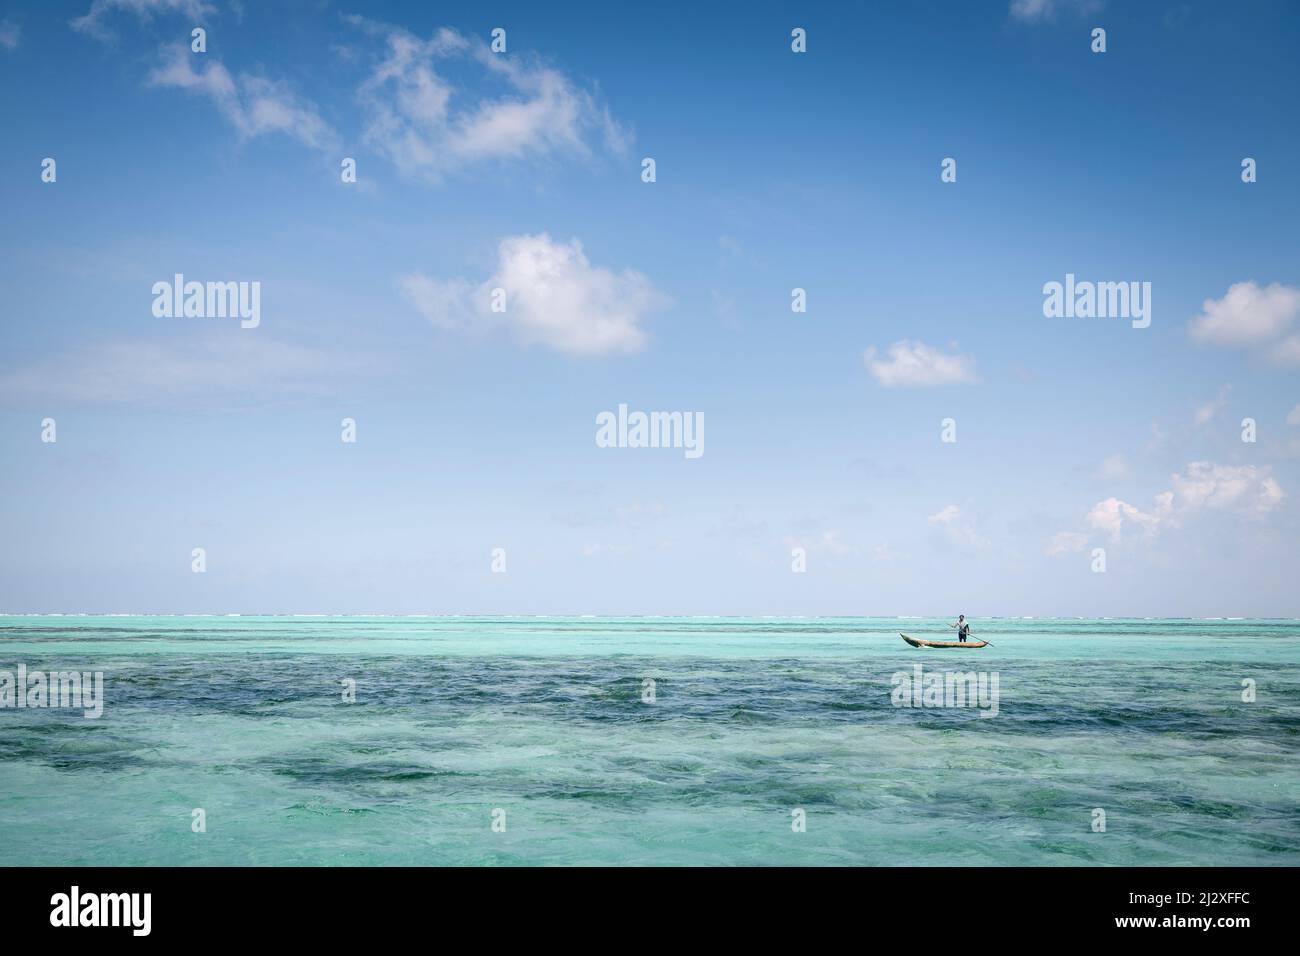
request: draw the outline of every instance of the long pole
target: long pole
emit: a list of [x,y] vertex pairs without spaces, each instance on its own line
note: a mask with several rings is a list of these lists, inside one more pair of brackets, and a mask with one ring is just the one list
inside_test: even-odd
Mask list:
[[[988,646],[995,646],[990,641],[984,640],[984,643]],[[953,623],[949,623],[949,626],[954,628],[958,626]]]

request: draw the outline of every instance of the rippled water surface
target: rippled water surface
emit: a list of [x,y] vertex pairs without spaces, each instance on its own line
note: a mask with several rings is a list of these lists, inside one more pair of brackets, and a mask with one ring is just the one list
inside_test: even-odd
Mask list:
[[[103,671],[104,716],[88,720],[77,710],[0,708],[0,835],[6,864],[1198,864],[1300,865],[1300,624],[1292,621],[1000,620],[975,622],[976,635],[994,642],[982,650],[916,650],[897,635],[951,636],[941,621],[878,619],[95,617],[0,617],[0,669]],[[981,717],[978,708],[894,707],[894,674],[923,672],[974,671],[998,678],[997,716]],[[191,832],[194,808],[206,813],[206,833]],[[806,813],[806,832],[792,831],[793,809]],[[505,832],[492,830],[493,810],[504,810]],[[356,681],[356,703],[342,701],[347,680]],[[1105,832],[1093,832],[1097,808],[1105,812]],[[1255,701],[1243,701],[1244,682],[1254,682]]]

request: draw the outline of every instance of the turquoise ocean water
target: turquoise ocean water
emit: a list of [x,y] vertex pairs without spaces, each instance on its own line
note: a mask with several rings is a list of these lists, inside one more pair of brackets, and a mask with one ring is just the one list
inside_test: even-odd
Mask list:
[[[952,636],[942,620],[888,619],[0,616],[0,669],[103,671],[104,716],[87,720],[79,710],[0,708],[0,857],[6,865],[379,864],[1145,865],[1300,865],[1300,621],[982,619],[973,629],[996,646],[966,651],[912,650],[897,635]],[[892,677],[921,663],[925,672],[975,671],[998,676],[998,714],[981,718],[977,707],[894,707]],[[193,809],[206,813],[206,833],[191,832]],[[356,681],[356,703],[342,701],[346,680]],[[804,811],[805,832],[792,830],[795,809]],[[1105,812],[1105,832],[1094,832],[1095,808]],[[1246,681],[1254,682],[1255,701],[1242,701]]]

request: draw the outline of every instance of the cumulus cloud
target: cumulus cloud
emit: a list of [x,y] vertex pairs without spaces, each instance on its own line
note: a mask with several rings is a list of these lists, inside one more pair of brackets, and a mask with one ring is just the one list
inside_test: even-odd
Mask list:
[[1233,511],[1241,514],[1259,516],[1269,513],[1281,503],[1284,495],[1278,483],[1265,471],[1253,465],[1227,466],[1204,462],[1194,462],[1187,465],[1182,473],[1173,476],[1174,494],[1178,508],[1183,513],[1202,508]]
[[1054,555],[1083,549],[1094,534],[1115,543],[1128,539],[1151,539],[1167,530],[1180,527],[1191,518],[1204,511],[1222,512],[1249,519],[1262,519],[1279,507],[1286,494],[1267,469],[1252,465],[1222,465],[1205,461],[1187,463],[1182,471],[1171,476],[1172,488],[1155,495],[1152,508],[1146,510],[1113,496],[1097,503],[1084,517],[1085,532],[1060,531],[1047,543],[1047,554]]
[[112,35],[105,21],[117,10],[129,12],[146,21],[155,15],[169,13],[182,14],[195,21],[212,13],[214,8],[203,0],[93,0],[88,13],[70,22],[73,29],[101,40],[111,39]]
[[1158,496],[1156,507],[1152,512],[1143,512],[1135,506],[1115,497],[1108,498],[1096,504],[1085,517],[1085,524],[1092,529],[1105,535],[1113,541],[1118,541],[1127,529],[1135,529],[1145,536],[1153,535],[1158,529],[1162,521],[1169,517],[1172,507],[1172,493],[1166,492]]
[[[401,28],[387,27],[354,15],[346,20],[385,44],[384,54],[357,93],[367,115],[365,141],[387,157],[405,174],[435,180],[480,161],[525,159],[562,155],[590,156],[597,145],[621,153],[629,135],[592,91],[583,88],[555,68],[494,54],[480,41],[473,41],[446,27],[425,41]],[[477,91],[451,82],[451,72],[467,68],[476,75]]]
[[1234,283],[1221,299],[1205,299],[1201,313],[1190,322],[1189,332],[1194,341],[1203,345],[1248,349],[1264,349],[1272,360],[1281,364],[1300,364],[1300,336],[1283,337],[1300,313],[1300,290],[1276,283],[1263,288],[1253,281]]
[[[324,150],[336,148],[337,135],[321,117],[315,105],[298,97],[282,84],[260,77],[244,75],[236,78],[216,59],[194,57],[185,45],[177,45],[164,50],[164,63],[150,73],[148,81],[151,86],[181,89],[207,97],[243,137],[250,138],[270,133],[284,133],[310,147]],[[197,70],[194,64],[200,58],[203,62]]]
[[902,340],[889,346],[885,356],[877,357],[876,347],[868,348],[864,354],[864,361],[871,374],[882,387],[921,387],[971,383],[976,381],[973,357],[956,353],[947,353],[919,341]]
[[0,47],[7,51],[13,51],[18,47],[21,37],[21,27],[7,20],[0,21]]
[[[414,273],[399,280],[399,288],[410,303],[435,325],[451,329],[507,327],[523,345],[538,344],[573,356],[640,352],[649,338],[641,325],[648,314],[667,305],[669,300],[642,273],[631,269],[616,272],[590,264],[579,239],[559,243],[544,234],[510,236],[499,241],[496,270],[487,280],[476,284],[464,278],[445,280]],[[494,289],[504,290],[505,312],[492,312]]]
[[977,532],[971,520],[954,504],[949,504],[933,515],[928,516],[927,523],[931,526],[942,530],[950,542],[960,548],[967,550],[986,550],[991,546],[989,541]]

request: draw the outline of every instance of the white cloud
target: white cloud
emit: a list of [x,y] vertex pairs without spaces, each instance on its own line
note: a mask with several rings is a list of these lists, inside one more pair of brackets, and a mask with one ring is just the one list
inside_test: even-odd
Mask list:
[[[474,321],[476,296],[476,286],[468,279],[456,279],[442,280],[415,273],[400,278],[398,285],[402,293],[431,323],[442,328],[453,330],[460,329]],[[485,282],[481,288],[483,296],[490,296],[490,284]]]
[[88,13],[70,22],[73,29],[102,40],[110,39],[112,35],[105,24],[105,20],[115,10],[127,11],[146,21],[156,14],[174,13],[182,14],[195,21],[212,13],[214,8],[203,0],[93,0]]
[[1026,22],[1039,22],[1053,17],[1059,10],[1067,8],[1081,15],[1097,11],[1103,6],[1102,0],[1012,0],[1009,11],[1013,18]]
[[1268,355],[1269,359],[1276,364],[1291,367],[1300,366],[1300,335],[1291,335],[1271,348]]
[[742,327],[736,316],[736,304],[733,298],[725,296],[716,289],[711,288],[709,292],[713,313],[725,327],[734,330],[738,330]]
[[[343,18],[384,47],[357,93],[364,115],[363,140],[394,163],[405,174],[437,182],[450,173],[489,161],[534,160],[564,156],[591,157],[597,149],[625,153],[630,133],[613,118],[594,90],[533,59],[493,54],[485,43],[444,27],[426,41],[401,28],[388,27],[355,15]],[[184,43],[164,50],[164,60],[149,76],[150,85],[183,89],[207,97],[244,138],[281,131],[314,148],[335,152],[341,139],[315,104],[296,95],[284,83],[254,75],[234,75],[211,55],[195,58]],[[76,30],[108,40],[107,21],[114,10],[129,11],[144,19],[163,13],[184,14],[197,23],[214,9],[202,0],[95,0],[87,14],[72,22]]]
[[1107,536],[1113,541],[1118,541],[1129,527],[1136,528],[1142,535],[1151,536],[1157,531],[1162,521],[1170,515],[1172,495],[1167,492],[1157,497],[1157,506],[1155,512],[1145,513],[1136,507],[1113,496],[1096,504],[1085,517],[1085,522],[1090,528]]
[[928,516],[927,521],[929,525],[942,529],[953,544],[965,549],[976,550],[987,550],[991,545],[987,539],[978,534],[972,522],[965,516],[957,505],[951,503],[935,514]]
[[[242,136],[250,138],[269,133],[284,133],[311,147],[324,150],[336,148],[337,137],[332,128],[321,117],[315,105],[296,96],[282,84],[259,77],[242,75],[236,80],[220,61],[206,57],[196,58],[184,44],[164,49],[164,64],[151,72],[147,80],[152,86],[184,89],[207,97]],[[199,59],[203,63],[198,70],[194,65]]]
[[873,346],[864,352],[864,361],[871,374],[882,387],[903,387],[936,386],[976,382],[973,357],[955,353],[949,354],[919,341],[902,340],[889,346],[886,357],[877,358],[877,349]]
[[1201,314],[1192,320],[1189,329],[1192,338],[1200,344],[1236,348],[1248,348],[1266,345],[1279,339],[1300,314],[1300,290],[1275,283],[1261,289],[1254,281],[1234,283],[1222,299],[1205,299]]
[[1288,414],[1286,420],[1286,424],[1290,426],[1296,426],[1300,425],[1300,404],[1297,404]]
[[8,51],[13,51],[18,47],[21,37],[21,27],[8,20],[0,21],[0,47]]
[[1098,471],[1098,477],[1108,480],[1122,479],[1128,476],[1130,468],[1124,455],[1116,453],[1103,460]]
[[637,529],[646,524],[653,524],[662,520],[668,513],[665,505],[659,501],[654,501],[645,503],[637,501],[629,506],[616,506],[613,512],[614,520],[625,527]]
[[1088,535],[1084,533],[1063,531],[1055,534],[1048,544],[1046,553],[1053,556],[1069,552],[1077,552],[1082,550],[1088,542]]
[[581,552],[582,557],[595,557],[603,555],[614,556],[624,556],[632,553],[632,548],[627,545],[616,545],[601,543],[590,543],[582,547]]
[[802,548],[809,553],[817,553],[841,556],[857,553],[858,548],[848,544],[842,540],[840,531],[836,529],[827,529],[818,534],[789,536],[785,537],[785,544],[787,548]]
[[1198,408],[1193,415],[1194,424],[1198,427],[1202,427],[1215,418],[1226,405],[1232,386],[1225,383],[1218,391],[1216,398]]
[[1155,495],[1153,509],[1144,512],[1136,506],[1114,496],[1097,503],[1083,518],[1089,532],[1059,531],[1048,544],[1047,553],[1053,555],[1082,549],[1093,533],[1117,543],[1127,537],[1150,539],[1169,529],[1177,528],[1202,511],[1217,511],[1251,519],[1261,519],[1279,507],[1286,494],[1267,469],[1252,465],[1224,465],[1201,461],[1188,463],[1181,472],[1171,476],[1173,488]]
[[949,524],[956,520],[960,515],[960,508],[955,505],[948,505],[935,514],[928,517],[928,522],[933,525],[936,524]]
[[[405,174],[435,180],[480,161],[534,158],[563,154],[590,156],[594,143],[621,153],[629,136],[594,95],[553,68],[491,53],[486,44],[470,40],[450,28],[443,28],[426,41],[401,28],[388,28],[355,15],[347,21],[385,42],[385,54],[357,93],[367,112],[366,141],[390,159]],[[448,60],[477,67],[479,86],[496,86],[496,95],[455,86],[439,67]]]
[[891,549],[887,541],[874,546],[872,552],[873,560],[883,562],[894,562],[906,556]]
[[178,399],[215,395],[240,401],[262,394],[325,393],[331,376],[352,366],[351,360],[322,351],[280,343],[261,335],[236,332],[185,343],[131,342],[103,345],[0,375],[0,397],[12,400],[36,399],[91,404],[170,403]]
[[1051,12],[1053,5],[1051,0],[1012,0],[1010,7],[1010,12],[1013,17],[1024,20],[1035,20],[1043,18]]
[[1276,481],[1263,470],[1253,465],[1228,466],[1205,462],[1193,462],[1186,466],[1183,473],[1174,475],[1173,480],[1178,509],[1182,512],[1203,508],[1225,510],[1248,515],[1263,515],[1275,509],[1282,501],[1284,494]]
[[[452,329],[499,326],[508,328],[523,345],[539,344],[574,356],[638,352],[649,338],[640,325],[649,313],[667,305],[669,300],[642,273],[629,269],[617,273],[591,264],[577,238],[561,244],[544,234],[511,236],[499,241],[497,266],[492,276],[477,285],[465,279],[442,280],[415,273],[402,278],[398,284],[406,298],[433,324]],[[491,312],[493,289],[505,290],[505,312]]]
[[721,264],[741,259],[744,257],[745,253],[740,243],[732,237],[727,235],[723,235],[718,237],[718,245],[722,251]]

